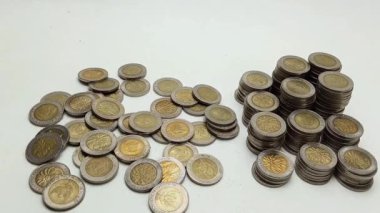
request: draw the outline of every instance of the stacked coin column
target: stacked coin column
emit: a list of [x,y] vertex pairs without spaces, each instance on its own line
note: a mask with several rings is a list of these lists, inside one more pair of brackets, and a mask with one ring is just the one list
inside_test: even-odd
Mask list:
[[238,89],[235,92],[235,98],[238,103],[243,104],[245,99],[248,94],[254,91],[270,91],[273,81],[271,77],[267,74],[263,72],[259,71],[246,71],[242,76],[240,80]]
[[339,59],[336,57],[330,54],[320,52],[316,52],[309,55],[308,60],[311,68],[309,73],[307,75],[307,80],[308,80],[315,86],[316,86],[318,82],[318,78],[320,74],[326,71],[331,71],[340,72],[342,65]]
[[246,126],[248,125],[253,115],[259,112],[275,112],[279,106],[279,100],[276,96],[269,92],[263,91],[261,92],[253,92],[248,95],[245,100],[244,104],[242,120],[243,124]]

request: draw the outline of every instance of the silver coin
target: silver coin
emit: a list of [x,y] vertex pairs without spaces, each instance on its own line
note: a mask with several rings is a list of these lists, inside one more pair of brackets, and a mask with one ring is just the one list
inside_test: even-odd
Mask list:
[[63,147],[67,147],[66,146],[69,140],[69,133],[67,128],[61,125],[52,125],[44,128],[40,131],[37,134],[37,136],[42,134],[51,133],[59,135],[62,139]]
[[150,82],[145,79],[138,79],[136,80],[125,80],[121,85],[121,89],[124,94],[131,97],[140,97],[146,95],[148,92],[149,94],[150,86]]
[[141,111],[139,112],[133,113],[129,118],[129,126],[135,131],[146,134],[152,134],[154,133],[161,128],[162,122],[161,116],[156,113],[147,111]]
[[69,93],[62,91],[54,91],[56,92],[52,92],[45,95],[41,98],[40,102],[50,101],[57,102],[58,102],[63,108],[66,101],[71,95]]
[[[72,208],[76,206],[83,200],[85,193],[85,186],[82,180],[76,176],[70,175],[63,175],[65,176],[60,176],[56,178],[44,189],[42,198],[45,205],[49,208],[60,211],[67,210]],[[70,199],[63,199],[56,194],[63,195],[61,194],[70,195]]]
[[158,131],[150,136],[157,142],[163,144],[169,144],[169,141],[164,138],[161,133],[161,131]]
[[80,82],[87,84],[93,82],[100,81],[105,79],[108,77],[108,73],[105,69],[99,68],[87,68],[83,70],[81,70],[78,74],[78,78]]
[[80,145],[80,142],[83,136],[87,133],[91,131],[87,126],[84,120],[85,119],[75,119],[66,124],[65,127],[68,129],[70,137],[69,140],[69,144],[72,145],[76,146]]
[[150,107],[150,110],[159,114],[164,119],[170,119],[178,117],[181,113],[182,112],[182,108],[173,103],[171,99],[169,98],[159,98],[152,103]]
[[198,84],[200,85],[196,85],[193,89],[193,95],[196,100],[201,103],[206,105],[219,104],[221,101],[222,96],[221,96],[220,92],[213,87],[208,85],[202,84]]
[[130,63],[122,66],[118,69],[118,73],[119,77],[125,80],[130,79],[138,79],[143,78],[145,77],[147,72],[146,67],[141,64],[135,63]]
[[204,146],[212,144],[216,139],[208,130],[205,122],[199,121],[197,122],[193,122],[192,124],[194,128],[194,135],[189,142],[195,145]]
[[149,153],[151,148],[149,143],[144,137],[137,135],[128,135],[126,136],[121,136],[117,138],[117,145],[114,151],[115,154],[117,158],[121,161],[125,163],[131,163],[137,160],[147,157]]
[[55,177],[63,175],[67,175],[71,174],[69,168],[65,165],[61,163],[53,162],[54,163],[50,163],[44,164],[36,168],[31,174],[29,178],[29,184],[32,190],[40,194],[42,193],[44,189]]
[[88,85],[91,90],[95,92],[106,93],[110,93],[114,92],[119,89],[119,85],[120,85],[119,81],[113,78],[106,78],[106,79],[99,81],[93,82]]
[[81,92],[83,93],[78,93],[73,95],[69,97],[65,103],[65,112],[74,117],[82,117],[89,111],[91,111],[92,106],[92,102],[96,99],[94,94],[89,92]]
[[198,102],[194,99],[193,94],[193,88],[189,87],[180,87],[178,88],[172,92],[171,97],[172,101],[177,104],[183,107],[190,107],[196,105]]
[[110,154],[107,155],[99,157],[95,157],[89,156],[85,157],[80,166],[80,172],[82,177],[86,182],[94,184],[101,184],[106,183],[112,180],[116,175],[119,167],[119,163],[117,159],[114,155]]
[[109,153],[113,151],[117,145],[117,141],[115,135],[111,132],[107,130],[96,130],[86,133],[82,138],[80,144],[82,151],[89,155],[96,156],[104,155]]
[[87,125],[91,128],[95,130],[107,130],[112,131],[116,129],[118,125],[118,124],[117,120],[106,120],[99,117],[92,113],[92,111],[90,111],[86,113],[85,117],[85,121]]
[[82,151],[80,147],[77,147],[74,151],[72,156],[72,160],[74,164],[76,167],[80,167],[81,164],[84,158],[88,155],[83,152]]
[[183,86],[181,82],[177,79],[173,78],[161,78],[157,80],[156,80],[153,85],[153,89],[158,95],[166,97],[170,97],[173,91]]
[[201,185],[212,185],[218,183],[221,179],[223,175],[223,168],[219,160],[213,156],[205,154],[197,154],[199,155],[194,155],[188,162],[186,169],[187,169],[187,173],[190,179],[195,183]]
[[109,98],[103,97],[105,98],[100,98],[96,100],[92,103],[92,111],[99,117],[108,120],[116,120],[118,119],[124,114],[125,110],[123,105],[119,102],[111,98]]
[[[189,203],[189,198],[187,190],[181,185],[176,183],[161,183],[152,190],[149,195],[149,207],[153,213],[183,213],[187,210]],[[159,202],[163,200],[166,202]]]
[[186,166],[188,162],[194,155],[198,154],[198,149],[193,145],[189,143],[183,143],[181,144],[168,144],[164,149],[163,153],[163,157],[172,157],[178,160],[185,166]]
[[183,110],[190,115],[195,116],[203,116],[205,113],[205,109],[206,111],[207,106],[199,103],[193,106],[189,107],[183,107]]
[[64,147],[63,144],[62,139],[59,135],[52,133],[45,133],[47,134],[42,134],[37,136],[33,139],[31,140],[26,149],[25,155],[27,160],[31,163],[37,165],[39,165],[53,160],[57,158],[58,158]]
[[120,131],[121,132],[125,134],[136,134],[136,132],[132,129],[130,128],[129,123],[129,119],[132,114],[133,113],[127,113],[129,114],[125,114],[119,118],[118,122],[118,126]]
[[186,170],[184,166],[181,162],[176,159],[172,157],[164,157],[158,160],[159,164],[160,163],[163,173],[162,183],[168,183],[170,182],[179,183],[179,184],[183,182],[185,178],[186,174]]
[[189,122],[183,119],[170,119],[164,121],[161,127],[161,133],[164,138],[171,142],[178,143],[182,143],[190,140],[194,135],[194,129],[193,125]]
[[106,97],[111,98],[119,102],[122,102],[124,98],[124,93],[120,90],[122,89],[119,89],[114,92],[112,93],[103,94],[105,98]]
[[226,125],[230,125],[234,123],[236,120],[236,115],[234,111],[230,108],[226,106],[215,104],[207,107],[205,113],[206,120],[213,123],[214,124],[222,126]]
[[162,178],[162,170],[160,165],[157,161],[150,159],[140,159],[131,164],[127,169],[125,175],[125,181],[127,186],[132,190],[138,192],[148,192],[161,182]]
[[35,125],[44,127],[55,124],[62,120],[64,111],[62,107],[58,102],[49,101],[45,101],[39,103],[32,107],[32,108],[29,113],[29,121],[33,124]]

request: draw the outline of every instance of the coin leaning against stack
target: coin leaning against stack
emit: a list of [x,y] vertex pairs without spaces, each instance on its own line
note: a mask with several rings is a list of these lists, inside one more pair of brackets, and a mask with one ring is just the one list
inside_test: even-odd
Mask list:
[[238,89],[235,92],[234,96],[236,101],[240,103],[240,104],[244,104],[245,99],[248,94],[254,91],[270,91],[273,81],[271,77],[267,74],[263,72],[259,71],[246,71],[242,76],[240,80]]

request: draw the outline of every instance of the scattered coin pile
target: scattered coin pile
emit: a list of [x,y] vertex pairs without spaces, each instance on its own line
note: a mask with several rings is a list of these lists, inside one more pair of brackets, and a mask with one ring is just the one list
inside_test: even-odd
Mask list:
[[241,104],[243,104],[246,96],[250,93],[254,91],[269,91],[273,83],[273,81],[271,77],[267,74],[263,72],[259,71],[246,71],[242,76],[240,80],[238,89],[235,92],[235,100],[239,102]]

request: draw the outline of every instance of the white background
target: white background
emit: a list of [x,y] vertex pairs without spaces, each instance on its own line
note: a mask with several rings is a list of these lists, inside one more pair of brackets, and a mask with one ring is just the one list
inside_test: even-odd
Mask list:
[[[311,52],[324,51],[339,56],[343,65],[343,71],[355,81],[354,95],[346,112],[361,121],[365,129],[360,145],[367,149],[380,159],[379,132],[379,95],[380,1],[339,1],[325,0],[311,1],[281,0],[275,1],[265,0],[261,1],[247,0],[234,1],[216,0],[211,1],[201,0],[184,1],[166,0],[105,1],[85,0],[77,1],[53,0],[39,1],[0,0],[0,85],[1,109],[0,132],[0,212],[48,212],[42,202],[41,196],[31,191],[28,185],[29,175],[35,167],[25,160],[24,153],[28,143],[40,129],[28,122],[28,111],[46,93],[57,90],[73,93],[88,90],[77,81],[77,72],[84,68],[97,66],[107,69],[111,77],[117,77],[117,68],[126,63],[136,62],[144,64],[148,69],[147,79],[152,83],[160,77],[174,77],[180,79],[187,87],[201,83],[209,84],[220,90],[223,95],[222,103],[234,109],[239,117],[242,132],[236,139],[229,141],[218,141],[207,147],[200,147],[198,151],[216,156],[223,164],[225,173],[220,183],[210,187],[201,187],[186,179],[183,185],[187,188],[190,198],[189,212],[337,212],[379,212],[380,178],[376,175],[374,188],[365,193],[357,193],[346,190],[335,179],[323,186],[315,186],[302,182],[294,173],[289,184],[277,190],[260,186],[251,176],[251,166],[256,157],[246,149],[245,139],[247,134],[241,122],[242,107],[234,101],[233,95],[242,73],[252,69],[261,70],[271,74],[278,58],[289,53],[306,58]],[[104,185],[96,186],[86,184],[86,195],[83,202],[72,212],[148,212],[148,194],[134,193],[126,187],[123,178],[127,166],[121,164],[116,179]],[[124,104],[127,112],[149,109],[150,103],[158,97],[153,91],[141,98],[125,97]],[[74,147],[68,147],[57,161],[67,164],[74,175],[79,175],[79,171],[70,160]],[[152,148],[149,158],[159,159],[165,146],[150,140]],[[189,116],[182,112],[181,117],[194,121],[203,119]],[[66,117],[59,123],[64,124],[71,119]]]

